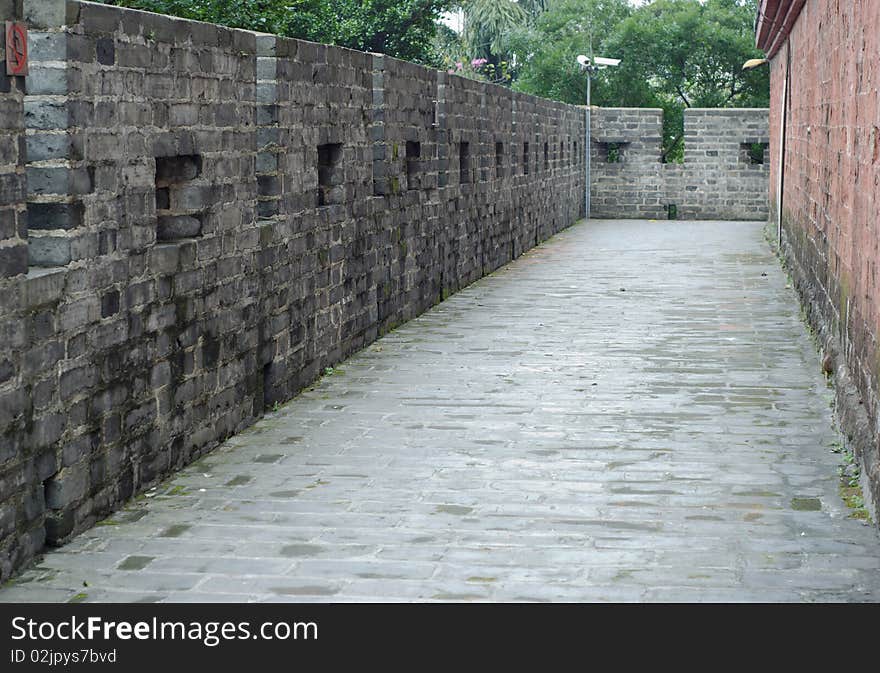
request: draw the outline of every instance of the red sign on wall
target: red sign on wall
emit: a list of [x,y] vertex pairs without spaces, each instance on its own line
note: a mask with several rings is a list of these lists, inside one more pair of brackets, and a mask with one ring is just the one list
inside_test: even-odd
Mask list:
[[12,76],[24,76],[28,74],[27,29],[26,24],[17,22],[6,21],[6,74]]

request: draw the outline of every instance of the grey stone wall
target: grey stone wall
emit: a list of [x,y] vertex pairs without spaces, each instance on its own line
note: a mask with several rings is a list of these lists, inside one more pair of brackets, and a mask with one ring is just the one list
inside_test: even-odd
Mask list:
[[[23,361],[23,351],[27,346],[27,330],[19,321],[11,319],[18,309],[22,295],[29,292],[30,287],[10,278],[23,279],[27,268],[27,230],[24,115],[24,78],[6,76],[5,27],[0,33],[0,345],[0,429],[6,429],[6,434],[0,435],[0,578],[7,576],[10,568],[26,560],[43,546],[45,534],[43,524],[34,522],[42,508],[42,496],[22,487],[23,482],[32,481],[38,468],[28,456],[20,454],[20,442],[8,438],[9,433],[24,434],[29,430],[21,424],[10,432],[10,428],[20,418],[27,404],[26,394],[20,386],[21,371],[28,365]],[[0,15],[15,20],[22,19],[21,4],[15,0],[0,0]]]
[[[665,219],[671,216],[683,219],[763,220],[768,217],[769,154],[766,148],[769,141],[767,109],[687,109],[684,115],[684,164],[661,163],[661,148],[663,113],[660,109],[614,108],[593,108],[591,118],[591,216],[599,218],[641,217],[655,219]],[[754,143],[764,144],[765,148],[759,164],[750,154],[747,148]]]
[[[254,422],[266,407],[290,397],[342,358],[583,216],[583,161],[574,147],[584,136],[584,111],[380,56],[73,0],[22,0],[31,33],[31,74],[23,81],[0,80],[0,225],[0,579],[48,545],[60,545],[135,494]],[[521,161],[528,142],[529,172]]]

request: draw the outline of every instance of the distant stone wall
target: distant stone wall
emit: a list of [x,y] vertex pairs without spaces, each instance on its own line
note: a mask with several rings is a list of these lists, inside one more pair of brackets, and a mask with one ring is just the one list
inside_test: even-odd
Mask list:
[[[661,163],[661,148],[663,113],[661,109],[615,108],[593,108],[591,119],[591,217],[612,218],[764,220],[768,217],[769,139],[767,109],[687,109],[684,116],[684,164]],[[764,151],[752,154],[752,144],[764,144]]]
[[371,341],[583,216],[585,111],[385,57],[74,0],[21,0],[30,31],[31,73],[26,79],[0,79],[0,505],[0,580],[47,545],[59,545],[135,494],[254,422],[267,406],[288,399],[323,371]]

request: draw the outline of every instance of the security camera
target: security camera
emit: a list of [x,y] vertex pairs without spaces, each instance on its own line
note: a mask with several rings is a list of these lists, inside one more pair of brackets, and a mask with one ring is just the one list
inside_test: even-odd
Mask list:
[[591,60],[587,55],[579,55],[575,58],[582,68],[593,71],[609,66],[616,66],[620,63],[620,59],[616,59],[600,57],[595,57]]

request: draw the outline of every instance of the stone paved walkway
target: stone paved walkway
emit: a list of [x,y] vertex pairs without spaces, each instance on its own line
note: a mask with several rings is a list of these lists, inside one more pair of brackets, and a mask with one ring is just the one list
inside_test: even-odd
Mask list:
[[876,530],[853,519],[839,497],[829,392],[785,277],[766,246],[759,223],[597,221],[579,224],[372,345],[296,399],[129,507],[47,557],[0,593],[5,601],[540,600],[708,600],[880,600],[880,543]]

